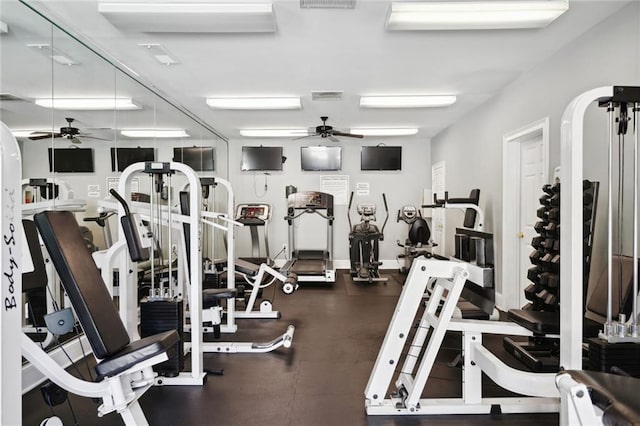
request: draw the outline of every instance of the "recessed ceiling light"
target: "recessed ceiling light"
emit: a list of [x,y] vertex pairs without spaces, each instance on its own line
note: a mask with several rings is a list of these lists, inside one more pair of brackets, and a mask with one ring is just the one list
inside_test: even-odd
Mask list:
[[79,110],[110,110],[114,109],[119,110],[130,110],[141,109],[141,107],[135,104],[131,98],[116,98],[111,97],[107,98],[43,98],[34,100],[36,104],[43,107],[56,109]]
[[38,52],[50,58],[59,64],[66,65],[70,66],[79,64],[74,60],[66,53],[57,48],[53,47],[47,43],[31,43],[26,46],[34,49]]
[[5,22],[1,21],[0,22],[0,33],[8,33],[8,26]]
[[548,25],[568,10],[568,0],[546,0],[530,1],[526,0],[506,1],[477,1],[393,2],[390,7],[386,27],[390,30],[471,30],[540,28]]
[[442,107],[452,105],[456,100],[456,96],[452,95],[402,95],[398,96],[361,96],[360,101],[360,107],[365,108],[413,108],[436,107]]
[[156,60],[162,64],[167,66],[177,64],[179,63],[169,52],[165,47],[160,44],[156,43],[139,43],[138,45],[145,48]]
[[189,137],[189,134],[183,129],[126,129],[121,131],[121,135],[124,136],[134,138],[176,138]]
[[309,131],[305,128],[289,128],[287,129],[241,129],[240,132],[241,135],[247,137],[288,137],[309,136]]
[[363,135],[364,136],[407,136],[414,135],[418,133],[418,128],[351,128],[350,133]]
[[301,109],[300,97],[246,97],[244,98],[207,98],[206,102],[211,107],[216,109],[247,110],[276,109]]
[[219,32],[275,32],[276,24],[272,2],[250,2],[230,1],[225,3],[211,2],[186,2],[174,1],[172,2],[99,2],[98,7],[98,12],[104,15],[113,25],[122,30],[129,31],[153,33],[171,33],[175,32],[186,33],[200,32],[204,33]]

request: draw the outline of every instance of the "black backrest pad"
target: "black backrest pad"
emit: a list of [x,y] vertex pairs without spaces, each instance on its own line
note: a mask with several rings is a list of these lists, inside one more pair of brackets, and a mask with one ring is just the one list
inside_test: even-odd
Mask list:
[[47,280],[46,267],[40,246],[37,229],[33,221],[25,219],[22,220],[23,227],[34,269],[33,271],[22,274],[22,291],[25,292],[36,289],[44,289],[47,284]]
[[[466,209],[463,224],[464,227],[469,228],[474,228],[476,220],[477,212],[472,209]],[[478,205],[480,193],[480,189],[472,189],[470,193],[469,198],[472,204]]]
[[112,299],[102,279],[99,271],[91,255],[85,245],[78,225],[72,213],[63,211],[46,211],[35,215],[34,219],[64,288],[67,293],[84,331],[90,343],[95,356],[100,359],[108,357],[116,353],[130,342],[128,334],[119,316]]

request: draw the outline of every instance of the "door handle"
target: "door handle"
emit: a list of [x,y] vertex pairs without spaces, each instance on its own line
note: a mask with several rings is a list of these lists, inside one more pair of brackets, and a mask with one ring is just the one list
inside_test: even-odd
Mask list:
[[525,237],[525,234],[523,232],[519,232],[516,234],[519,239],[521,239]]

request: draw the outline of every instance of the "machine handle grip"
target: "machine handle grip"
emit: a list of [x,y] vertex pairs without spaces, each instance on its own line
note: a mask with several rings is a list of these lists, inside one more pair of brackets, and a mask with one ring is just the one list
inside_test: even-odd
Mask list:
[[352,228],[352,224],[350,216],[350,210],[352,205],[353,195],[354,197],[354,192],[352,191],[350,195],[350,197],[348,207],[347,215],[349,226],[349,230],[353,229]]
[[386,213],[386,217],[382,227],[380,240],[382,241],[384,236],[384,230],[389,218],[389,213],[387,201],[385,193],[382,193],[383,200],[385,208]]
[[111,188],[109,192],[118,202],[122,205],[126,215],[130,215],[131,212],[127,203],[121,195],[113,188]]

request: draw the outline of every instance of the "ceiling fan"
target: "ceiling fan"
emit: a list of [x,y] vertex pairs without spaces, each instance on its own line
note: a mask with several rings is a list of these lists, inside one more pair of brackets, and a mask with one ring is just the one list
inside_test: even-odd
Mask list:
[[296,139],[300,139],[313,136],[319,136],[323,138],[328,138],[334,142],[339,142],[339,139],[335,136],[346,137],[359,138],[363,138],[363,135],[347,133],[335,129],[331,126],[327,125],[326,122],[328,119],[327,115],[321,117],[323,124],[318,126],[309,128],[309,135]]
[[69,140],[73,143],[79,143],[83,142],[77,138],[85,138],[99,140],[111,140],[109,139],[101,138],[93,136],[89,134],[80,132],[80,130],[72,125],[74,118],[64,118],[67,122],[67,126],[60,128],[59,132],[33,132],[27,139],[33,140],[37,140],[55,138],[64,138]]

